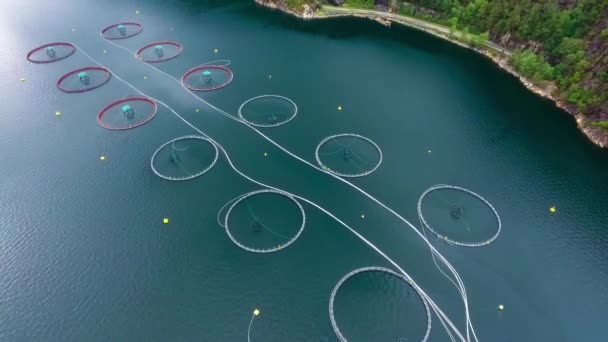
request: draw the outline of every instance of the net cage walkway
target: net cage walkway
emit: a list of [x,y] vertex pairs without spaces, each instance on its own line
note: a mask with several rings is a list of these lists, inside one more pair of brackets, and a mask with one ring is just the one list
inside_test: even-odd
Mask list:
[[[261,127],[266,128],[275,127],[283,125],[289,122],[295,118],[298,112],[298,107],[294,101],[286,97],[280,95],[270,94],[266,94],[254,97],[247,100],[238,108],[238,115],[240,119],[244,121],[253,126]],[[289,103],[294,108],[293,112],[286,120],[278,122],[265,124],[261,123],[254,122],[245,118],[243,114],[243,108],[248,104],[254,101],[261,99],[266,99],[271,98],[283,100]]]
[[[117,100],[111,103],[106,106],[98,113],[97,117],[97,121],[100,126],[107,129],[112,130],[126,130],[135,128],[145,124],[149,121],[156,115],[158,108],[156,102],[150,98],[142,96],[136,97],[128,97],[123,99]],[[139,102],[146,103],[150,105],[151,110],[145,117],[138,121],[133,123],[129,122],[124,124],[116,125],[109,124],[104,121],[104,116],[113,108],[131,102]]]
[[[317,146],[315,152],[315,158],[318,164],[321,168],[327,172],[337,175],[337,176],[350,178],[361,177],[368,175],[372,173],[379,168],[382,163],[383,159],[383,155],[381,150],[379,146],[374,142],[370,139],[361,135],[353,133],[343,133],[329,136],[323,139]],[[327,142],[334,139],[343,137],[351,137],[355,139],[360,139],[372,145],[378,153],[379,157],[378,163],[370,169],[359,173],[351,174],[344,173],[333,169],[323,163],[320,156],[322,155],[320,152],[321,147]],[[348,147],[342,147],[338,150],[333,153],[338,153]],[[356,155],[353,151],[353,155]]]
[[[137,35],[142,32],[144,28],[142,24],[135,22],[122,22],[110,25],[106,27],[101,30],[100,35],[104,38],[110,40],[117,40],[126,39]],[[115,31],[112,29],[116,29]]]
[[[492,204],[482,196],[472,191],[462,187],[443,184],[439,184],[431,187],[424,191],[419,198],[417,205],[417,211],[420,221],[423,226],[423,229],[427,229],[436,236],[444,240],[450,244],[467,247],[479,247],[489,245],[500,235],[502,227],[502,222],[499,214]],[[494,235],[487,240],[475,242],[468,242],[458,241],[451,239],[447,236],[440,233],[433,229],[430,224],[426,221],[422,212],[422,200],[430,193],[438,190],[453,190],[463,192],[476,198],[485,204],[493,213],[497,221],[497,229]]]
[[[224,223],[219,225],[224,227],[228,236],[232,242],[242,249],[253,253],[264,254],[276,252],[286,248],[296,241],[302,233],[306,224],[306,214],[302,206],[297,199],[290,194],[282,191],[269,188],[250,192],[239,196],[225,204],[218,213],[218,223],[219,221],[219,216],[224,208],[229,205],[224,217]],[[256,248],[247,246],[237,240],[230,231],[228,222],[231,212],[243,200],[247,206],[246,200],[254,195],[263,194],[269,194],[277,194],[287,198],[295,204],[299,210],[301,215],[301,224],[295,235],[284,243],[274,247],[268,248]],[[255,218],[257,217],[251,212],[248,206],[251,215]]]
[[[183,46],[177,42],[173,41],[158,41],[146,45],[137,50],[135,54],[141,60],[145,62],[151,63],[155,63],[167,61],[173,59],[177,57],[181,54],[183,50]],[[145,55],[144,53],[151,48],[153,48],[152,51],[156,57],[155,59]],[[173,51],[165,52],[165,47],[170,46],[174,49]]]
[[329,303],[329,316],[333,330],[336,335],[341,342],[346,342],[348,341],[339,328],[335,316],[334,308],[335,298],[338,292],[345,282],[354,276],[361,273],[378,272],[392,275],[403,281],[407,285],[414,289],[418,295],[424,306],[427,318],[427,325],[425,334],[421,342],[426,342],[430,334],[432,323],[431,313],[427,302],[424,295],[421,291],[416,283],[406,275],[398,273],[388,268],[376,266],[369,267],[365,267],[356,269],[343,276],[335,285],[330,296]]
[[[98,67],[90,66],[77,69],[67,73],[60,77],[56,83],[56,87],[63,92],[68,93],[80,93],[90,91],[100,87],[104,85],[110,81],[112,74],[108,68],[102,67]],[[86,87],[76,88],[70,88],[64,85],[64,81],[74,75],[78,75],[82,84]],[[100,72],[104,73],[104,77],[100,80],[96,80],[97,82],[93,84],[85,83],[85,79],[88,83],[89,81],[89,77],[86,72]],[[80,74],[84,74],[85,78]]]
[[[181,181],[193,179],[198,177],[206,173],[213,168],[217,161],[219,156],[219,151],[216,145],[211,140],[206,137],[195,135],[185,135],[173,139],[163,144],[158,148],[154,152],[150,160],[150,166],[152,170],[157,176],[166,180],[173,181]],[[212,161],[210,165],[198,172],[194,173],[189,172],[188,170],[184,169],[179,160],[175,159],[176,164],[182,168],[189,176],[179,177],[167,176],[158,171],[154,164],[156,157],[161,150],[168,145],[172,143],[172,148],[178,151],[183,151],[187,149],[187,148],[181,150],[174,147],[174,143],[181,140],[185,140],[187,139],[193,139],[200,140],[206,142],[213,147],[214,151],[214,156]]]
[[[197,66],[187,71],[182,77],[180,82],[183,87],[191,91],[199,91],[203,92],[214,91],[225,87],[231,83],[234,77],[233,72],[225,66],[221,65],[204,64],[204,65]],[[222,83],[216,84],[213,78],[214,72],[220,72],[225,73],[226,79]],[[196,78],[196,73],[200,73],[199,78],[204,78],[203,83],[205,84],[193,84],[189,81],[192,76]]]
[[[41,64],[50,63],[62,60],[67,58],[74,54],[76,50],[75,46],[73,44],[66,42],[54,42],[52,43],[48,43],[33,49],[26,56],[26,58],[29,62]],[[35,55],[44,50],[45,52],[45,59],[35,58]],[[58,51],[55,49],[60,47],[62,51]],[[57,55],[59,52],[59,56]]]

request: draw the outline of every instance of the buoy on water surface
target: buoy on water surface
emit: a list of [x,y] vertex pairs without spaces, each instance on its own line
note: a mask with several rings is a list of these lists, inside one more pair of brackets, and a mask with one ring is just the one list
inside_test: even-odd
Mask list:
[[259,309],[255,309],[253,312],[254,316],[257,316],[261,313]]
[[553,207],[549,207],[551,208],[549,209],[551,213],[555,213],[556,211],[556,207],[555,206],[551,206]]
[[342,106],[338,106],[337,110],[338,108],[338,111],[340,111],[342,110]]
[[168,218],[164,218],[163,221],[164,224],[168,224],[169,223],[169,219]]
[[500,304],[497,308],[499,311],[503,311],[504,309],[504,305]]
[[219,51],[216,47],[214,50],[214,53],[218,53]]
[[102,160],[105,160],[105,156],[101,156],[100,159],[100,160],[104,161]]
[[56,110],[55,115],[59,117],[61,114],[61,112],[57,111]]

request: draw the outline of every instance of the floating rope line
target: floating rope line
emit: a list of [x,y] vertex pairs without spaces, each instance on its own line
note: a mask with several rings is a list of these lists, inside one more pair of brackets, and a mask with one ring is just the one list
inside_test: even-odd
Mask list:
[[[315,157],[318,164],[324,171],[328,172],[341,177],[347,177],[349,178],[360,177],[368,175],[375,171],[381,164],[383,160],[382,152],[379,146],[369,138],[353,133],[345,133],[343,134],[332,135],[323,139],[317,146],[315,152]],[[325,156],[334,155],[341,152],[343,153],[343,158],[346,162],[352,160],[351,156],[355,156],[369,165],[374,163],[366,161],[352,150],[351,147],[357,140],[361,140],[370,144],[378,153],[378,161],[373,165],[371,169],[365,169],[358,167],[361,171],[357,173],[346,173],[342,171],[334,170],[323,162],[321,156]],[[338,150],[330,152],[320,152],[321,148],[330,141],[333,141],[341,147]],[[342,145],[335,139],[343,138],[346,137],[351,137],[354,139],[347,145]]]
[[[247,100],[239,107],[238,111],[238,115],[240,119],[254,126],[267,128],[280,126],[285,124],[294,119],[298,112],[298,108],[295,102],[288,98],[283,96],[277,95],[260,95]],[[279,119],[275,113],[269,113],[269,118],[268,123],[259,122],[255,122],[251,119],[247,119],[243,114],[243,109],[248,105],[252,104],[257,101],[262,99],[277,99],[288,102],[293,108],[293,112],[288,115],[286,119],[279,121]]]
[[254,320],[260,313],[261,312],[257,309],[254,309],[251,319],[249,323],[247,334],[247,341],[250,342],[250,333],[252,325],[252,324]]
[[215,60],[203,63],[198,66],[202,66],[213,65],[219,66],[223,66],[225,67],[230,65],[232,61],[224,59],[218,59],[220,60]]
[[422,338],[421,342],[427,342],[431,329],[431,315],[427,301],[424,298],[426,297],[420,291],[418,287],[408,275],[400,274],[390,269],[383,267],[362,267],[364,268],[359,268],[352,271],[343,276],[334,287],[330,296],[329,305],[329,315],[333,330],[338,338],[342,342],[346,342],[348,341],[339,328],[339,327],[335,318],[334,307],[335,298],[337,293],[343,285],[344,283],[357,274],[369,272],[376,272],[385,273],[396,277],[404,282],[409,286],[415,290],[424,306],[427,318],[427,325],[424,337]]
[[[158,148],[153,154],[150,160],[150,165],[153,172],[158,176],[164,179],[172,181],[180,181],[189,180],[200,176],[206,173],[213,168],[216,163],[218,159],[219,153],[217,145],[208,138],[204,136],[190,135],[185,136],[177,137],[165,143]],[[175,159],[176,164],[182,168],[189,176],[179,177],[168,176],[162,173],[155,167],[154,163],[160,151],[167,146],[171,144],[172,151],[173,151],[174,143],[181,140],[185,140],[187,139],[192,139],[202,141],[208,144],[213,148],[214,152],[214,156],[212,162],[206,167],[198,172],[192,173],[189,172],[183,167],[178,159]],[[188,150],[189,146],[183,149],[177,151],[183,151]]]
[[[425,235],[424,229],[419,230],[411,223],[399,214],[376,198],[352,183],[322,168],[318,167],[293,153],[252,126],[221,109],[202,99],[182,85],[182,87],[196,99],[209,106],[225,117],[245,125],[285,153],[310,167],[327,174],[356,190],[391,213],[408,226],[424,241],[435,257],[448,268],[453,278],[446,276],[456,287],[462,298],[465,312],[466,330],[464,336],[460,331],[435,302],[422,289],[418,288],[444,328],[451,341],[456,341],[456,337],[462,342],[478,341],[474,328],[471,321],[466,288],[459,274],[451,264],[431,243]],[[310,204],[330,217],[347,229],[380,255],[404,275],[408,275],[401,267],[371,242],[337,217],[317,204],[305,198],[291,195]],[[236,168],[222,146],[218,144],[218,148],[225,154],[228,162],[235,172],[247,179],[261,186],[281,191],[273,187],[257,181],[251,178]],[[172,109],[160,101],[158,102],[167,107],[174,115],[187,125],[199,133],[205,134]],[[149,64],[145,64],[180,84],[180,80]],[[134,55],[133,51],[107,40],[107,42]],[[135,90],[139,92],[133,85],[116,76],[120,80]],[[100,64],[79,48],[79,50],[96,63]]]

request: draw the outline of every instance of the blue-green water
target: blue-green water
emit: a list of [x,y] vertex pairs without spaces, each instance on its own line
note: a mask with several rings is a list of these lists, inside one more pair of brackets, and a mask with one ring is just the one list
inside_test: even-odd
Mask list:
[[[1,2],[0,86],[2,98],[0,137],[0,341],[245,341],[253,308],[263,311],[252,324],[251,341],[336,341],[326,308],[334,285],[343,275],[360,266],[389,266],[380,256],[325,214],[305,203],[306,228],[297,242],[276,254],[256,255],[237,249],[216,221],[216,213],[229,199],[260,187],[236,175],[223,156],[208,174],[188,182],[167,182],[152,174],[148,160],[157,147],[174,137],[196,133],[163,107],[147,125],[125,132],[107,131],[96,124],[97,112],[107,104],[134,92],[115,78],[101,88],[82,94],[63,94],[54,87],[60,75],[92,63],[81,51],[58,63],[37,66],[24,60],[28,50],[50,41],[69,40],[142,91],[165,102],[225,147],[237,167],[253,178],[313,200],[356,229],[406,269],[464,332],[464,311],[457,291],[437,270],[423,241],[394,215],[346,185],[288,156],[246,127],[224,117],[190,96],[175,82],[100,38],[98,30],[117,21],[136,20],[146,25],[143,33],[118,43],[132,50],[158,40],[176,40],[185,47],[181,56],[158,66],[176,78],[195,65],[217,59],[230,59],[235,78],[228,87],[201,97],[234,115],[246,99],[269,92],[287,96],[299,104],[298,116],[285,126],[264,130],[270,137],[313,164],[316,144],[327,135],[354,132],[372,138],[382,149],[384,161],[375,173],[352,181],[417,225],[416,202],[422,191],[436,183],[463,185],[483,195],[498,209],[503,220],[503,232],[491,246],[473,249],[448,245],[433,237],[430,241],[455,265],[467,287],[473,322],[480,341],[603,341],[608,329],[603,321],[608,300],[608,154],[588,142],[577,130],[573,119],[549,103],[529,93],[515,80],[478,55],[407,28],[387,29],[369,21],[350,19],[308,23],[257,7],[248,1],[168,2],[33,1]],[[389,279],[370,276],[348,282],[336,305],[337,320],[349,341],[392,341],[401,336],[415,342],[424,332],[423,312],[412,304],[406,288]],[[434,316],[430,341],[449,340]]]

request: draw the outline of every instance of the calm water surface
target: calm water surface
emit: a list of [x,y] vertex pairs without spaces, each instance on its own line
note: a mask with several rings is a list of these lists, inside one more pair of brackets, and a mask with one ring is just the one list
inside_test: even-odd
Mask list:
[[[458,293],[436,269],[421,238],[389,212],[346,185],[286,155],[251,130],[223,116],[189,95],[175,82],[100,38],[99,29],[115,22],[137,20],[146,25],[142,34],[119,43],[132,50],[157,40],[175,40],[184,45],[184,54],[158,67],[177,78],[190,68],[213,59],[230,59],[235,81],[220,91],[201,94],[204,99],[234,115],[245,99],[271,92],[291,98],[300,106],[297,117],[286,125],[263,132],[311,163],[317,143],[327,135],[354,132],[372,138],[382,149],[385,161],[374,174],[352,181],[417,225],[416,202],[422,191],[436,183],[459,184],[483,195],[496,206],[503,220],[503,233],[488,247],[473,249],[451,246],[433,237],[432,243],[455,265],[467,287],[473,321],[480,341],[604,341],[607,333],[605,309],[608,305],[608,153],[592,145],[577,130],[573,119],[546,101],[533,96],[515,80],[478,55],[410,29],[395,27],[388,29],[366,20],[345,19],[320,22],[304,22],[256,7],[248,1],[160,1],[26,0],[0,3],[0,85],[2,102],[0,131],[0,341],[245,341],[253,308],[263,312],[252,324],[251,341],[337,341],[328,317],[328,299],[334,285],[343,275],[360,266],[391,266],[348,231],[313,206],[305,204],[306,229],[292,246],[276,254],[256,255],[237,249],[216,222],[216,213],[227,200],[260,187],[236,175],[223,156],[208,174],[188,182],[167,182],[153,175],[148,160],[157,147],[176,136],[196,133],[163,107],[149,124],[121,133],[100,128],[94,118],[103,106],[134,91],[114,78],[101,88],[85,94],[64,94],[55,89],[55,81],[67,71],[94,64],[82,53],[49,65],[29,64],[24,57],[31,48],[52,41],[69,40],[142,91],[169,104],[193,124],[224,145],[236,166],[253,178],[313,200],[353,227],[406,269],[463,331],[464,311]],[[368,275],[347,283],[336,300],[337,322],[350,341],[417,341],[424,333],[424,311],[407,287],[390,277]],[[429,341],[449,340],[435,316]],[[170,225],[162,225],[162,217],[170,217]]]

